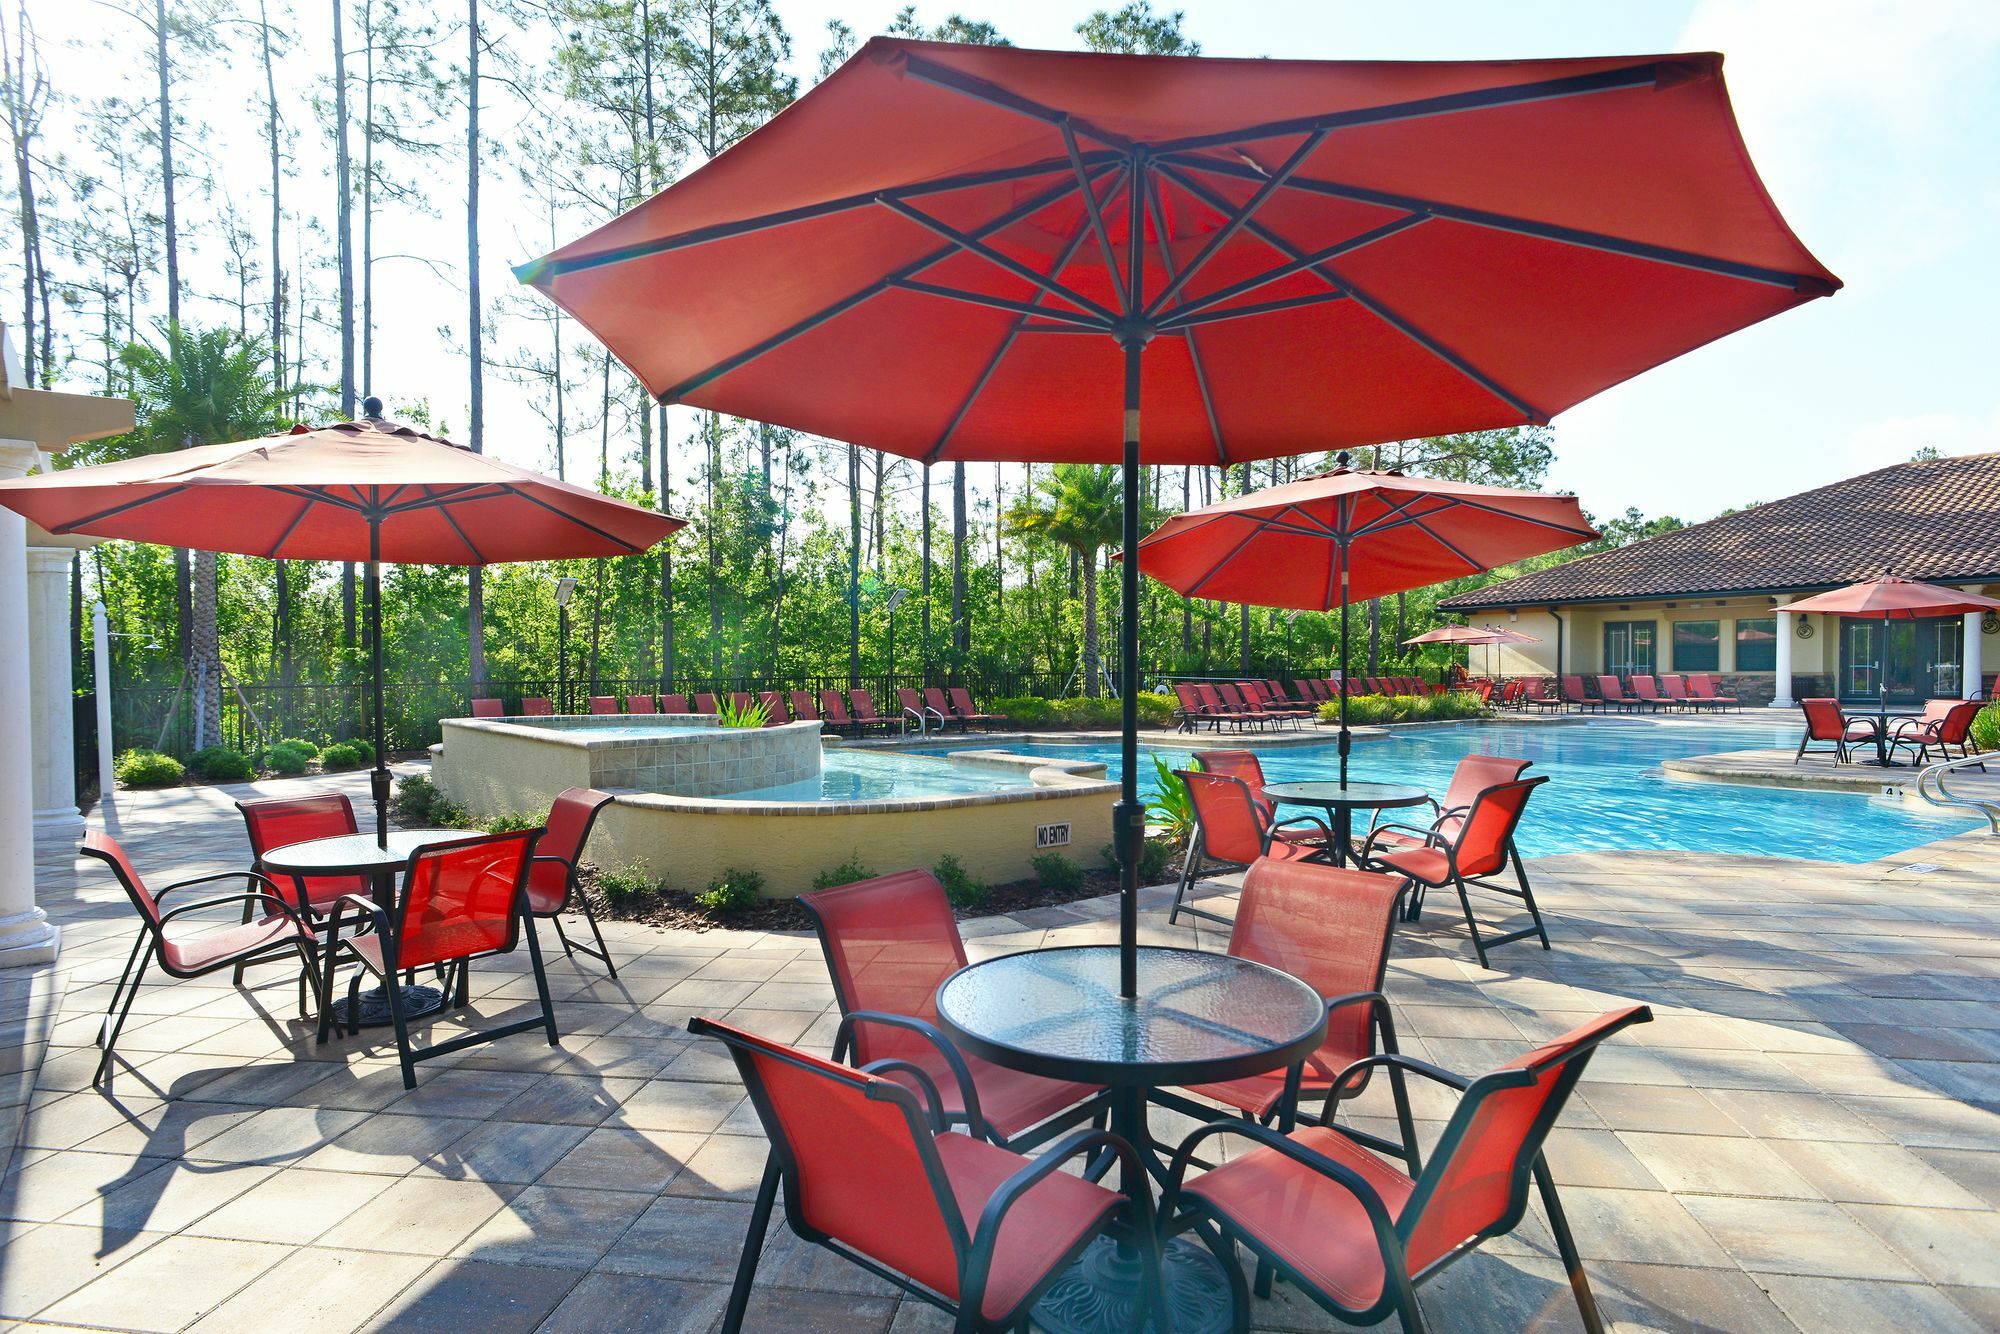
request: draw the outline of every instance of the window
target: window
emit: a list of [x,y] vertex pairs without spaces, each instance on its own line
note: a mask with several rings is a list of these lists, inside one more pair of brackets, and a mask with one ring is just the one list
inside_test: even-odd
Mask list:
[[1672,628],[1673,648],[1672,654],[1673,670],[1677,672],[1696,671],[1711,672],[1719,669],[1719,640],[1720,622],[1716,620],[1675,621]]
[[1735,623],[1735,668],[1739,671],[1776,671],[1776,640],[1777,622],[1775,617],[1738,619]]
[[1654,644],[1656,629],[1655,621],[1613,621],[1604,624],[1604,667],[1606,672],[1623,676],[1635,674],[1650,675],[1654,673]]

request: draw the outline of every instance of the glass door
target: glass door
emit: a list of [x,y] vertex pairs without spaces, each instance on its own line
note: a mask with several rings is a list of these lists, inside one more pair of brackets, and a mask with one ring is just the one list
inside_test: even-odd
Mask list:
[[1649,621],[1609,621],[1604,625],[1605,640],[1604,669],[1606,673],[1626,677],[1633,675],[1653,675],[1655,671],[1655,645],[1656,623]]
[[1843,618],[1840,628],[1840,671],[1837,692],[1842,700],[1876,702],[1880,684],[1884,638],[1881,631],[1885,621]]
[[1953,698],[1961,693],[1963,623],[1959,618],[1944,617],[1906,620],[1843,619],[1840,630],[1840,673],[1837,690],[1843,700],[1874,704],[1881,700],[1884,687],[1890,703],[1907,705],[1928,698]]

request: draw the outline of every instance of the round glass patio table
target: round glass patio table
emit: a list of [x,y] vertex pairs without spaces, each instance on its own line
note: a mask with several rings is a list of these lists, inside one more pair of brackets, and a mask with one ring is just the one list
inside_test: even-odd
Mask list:
[[[394,910],[397,875],[416,851],[430,844],[477,835],[471,831],[450,829],[390,830],[384,843],[369,833],[334,836],[286,845],[269,850],[261,860],[266,873],[273,876],[312,877],[353,875],[368,878],[375,903],[386,913]],[[339,1001],[337,1015],[343,1027],[370,1027],[390,1024],[391,1016],[382,986],[363,991],[352,1004]],[[402,985],[398,993],[406,1020],[413,1020],[444,1009],[445,993],[441,988],[419,984]],[[335,1003],[328,999],[327,1018],[336,1015]],[[323,1041],[328,1025],[323,1016],[320,1034]]]
[[[996,1064],[1044,1077],[1107,1086],[1112,1092],[1111,1129],[1134,1144],[1151,1173],[1163,1179],[1167,1171],[1146,1131],[1146,1092],[1149,1088],[1225,1081],[1301,1062],[1325,1037],[1325,1004],[1317,992],[1295,977],[1253,961],[1188,949],[1142,946],[1137,951],[1138,997],[1119,996],[1119,948],[1093,945],[1029,951],[972,964],[949,977],[937,992],[936,1009],[942,1027],[963,1049]],[[1045,1295],[1032,1314],[1037,1327],[1053,1331],[1130,1331],[1144,1276],[1137,1250],[1102,1238]],[[1213,1331],[1231,1328],[1230,1284],[1214,1256],[1189,1238],[1180,1238],[1167,1249],[1165,1281],[1176,1331]]]
[[1316,807],[1328,811],[1332,832],[1331,850],[1335,865],[1346,865],[1352,854],[1352,820],[1355,809],[1375,811],[1421,805],[1430,799],[1423,788],[1401,784],[1351,781],[1345,784],[1330,779],[1294,782],[1267,783],[1262,791],[1273,802]]

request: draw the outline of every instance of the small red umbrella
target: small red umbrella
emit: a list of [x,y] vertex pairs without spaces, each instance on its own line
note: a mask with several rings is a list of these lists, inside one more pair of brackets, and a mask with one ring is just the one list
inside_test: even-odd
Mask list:
[[1901,578],[1885,572],[1880,576],[1788,604],[1782,610],[1798,613],[1821,613],[1873,619],[1910,619],[1955,615],[2000,609],[2000,601],[1954,588]]
[[1471,646],[1476,645],[1514,644],[1539,642],[1535,637],[1496,627],[1444,626],[1402,641],[1406,645],[1441,643]]
[[[1575,497],[1352,469],[1343,466],[1322,475],[1250,493],[1170,518],[1137,546],[1137,568],[1185,595],[1255,605],[1341,612],[1340,651],[1343,687],[1347,676],[1347,610],[1353,600],[1383,596],[1486,570],[1597,538]],[[1340,781],[1345,785],[1351,740],[1347,720],[1347,691],[1340,694]]]
[[282,559],[366,561],[378,837],[386,833],[389,786],[383,706],[379,562],[468,565],[633,554],[647,549],[686,522],[522,469],[381,417],[379,399],[369,398],[363,420],[232,443],[208,445],[0,482],[0,503],[59,535],[72,533]]

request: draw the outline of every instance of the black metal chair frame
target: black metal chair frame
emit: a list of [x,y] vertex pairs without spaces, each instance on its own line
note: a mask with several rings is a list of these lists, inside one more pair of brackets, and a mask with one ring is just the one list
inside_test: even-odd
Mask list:
[[[961,1281],[958,1303],[811,1228],[799,1213],[798,1163],[764,1088],[732,1043],[731,1048],[760,1119],[771,1133],[771,1145],[721,1329],[726,1334],[741,1330],[779,1184],[783,1181],[786,1224],[803,1240],[822,1247],[954,1317],[956,1331],[1001,1331],[1019,1328],[1040,1296],[1110,1225],[1079,1240],[1003,1319],[987,1320],[980,1309],[1001,1226],[1009,1210],[1027,1192],[1071,1160],[1090,1153],[1120,1162],[1123,1181],[1136,1183],[1137,1194],[1127,1194],[1124,1209],[1137,1216],[1124,1223],[1153,1281],[1146,1291],[1153,1310],[1166,1309],[1160,1283],[1160,1244],[1144,1165],[1132,1144],[1105,1130],[1076,1130],[1003,1183],[984,1207],[975,1233],[968,1234],[934,1140],[949,1127],[937,1088],[920,1066],[887,1059],[860,1068],[860,1074],[905,1076],[917,1082],[925,1101],[903,1083],[852,1079],[870,1100],[889,1100],[902,1111],[956,1253]],[[842,1076],[767,1049],[759,1053],[829,1079]],[[689,1020],[689,1033],[730,1041],[701,1017]],[[952,1066],[969,1109],[977,1096],[959,1061]]]
[[[1505,836],[1502,866],[1484,876],[1465,876],[1458,868],[1458,838],[1448,840],[1433,831],[1428,833],[1424,845],[1443,851],[1447,861],[1447,877],[1433,883],[1402,869],[1373,859],[1372,850],[1375,834],[1385,829],[1398,829],[1404,832],[1426,833],[1406,826],[1384,825],[1371,832],[1361,857],[1362,866],[1406,877],[1413,889],[1403,918],[1414,922],[1420,915],[1424,891],[1455,886],[1481,967],[1488,967],[1488,949],[1535,936],[1545,951],[1552,947],[1513,834],[1526,810],[1525,802]],[[1530,915],[1531,925],[1497,935],[1483,936],[1476,920],[1467,888],[1472,884],[1520,901]],[[1482,792],[1465,811],[1460,833],[1472,826],[1474,814],[1493,794],[1519,787],[1533,788],[1549,781],[1552,775],[1543,774],[1497,785]],[[1495,877],[1511,864],[1517,885],[1510,888]],[[1440,820],[1456,812],[1441,811]]]
[[[1840,718],[1840,735],[1830,738],[1814,738],[1810,720],[1805,721],[1803,734],[1794,758],[1795,767],[1808,753],[1825,753],[1821,751],[1809,751],[1809,747],[1816,741],[1831,747],[1840,764],[1851,763],[1849,748],[1856,745],[1875,745],[1879,723],[1874,719],[1863,717],[1850,718],[1844,710],[1837,710]],[[1847,734],[1849,727],[1857,723],[1865,725],[1871,730],[1866,736],[1851,736]]]
[[[1946,743],[1933,734],[1942,731],[1943,720],[1906,719],[1897,725],[1888,738],[1891,757],[1897,750],[1907,747],[1916,750],[1915,762],[1921,764],[1927,761],[1929,749],[1933,747],[1939,750],[1941,761],[1951,759],[1950,743]],[[1983,754],[1969,726],[1963,740],[1958,745],[1960,759],[1967,759]],[[1981,772],[1988,772],[1982,761],[1978,766]]]
[[[608,797],[592,806],[577,844],[577,861],[571,861],[552,854],[535,854],[530,861],[530,874],[534,863],[552,863],[565,867],[565,888],[562,902],[549,913],[534,913],[530,904],[531,915],[545,917],[551,921],[566,956],[572,958],[578,952],[597,959],[606,967],[608,976],[615,979],[617,972],[588,899],[577,894],[581,856],[600,813],[613,799]],[[595,941],[595,948],[568,939],[558,914],[570,910],[573,904],[580,909]]]
[[405,867],[403,887],[394,919],[371,898],[355,894],[344,895],[335,905],[323,954],[324,970],[321,993],[328,1003],[323,1008],[318,1042],[325,1043],[331,1028],[344,1036],[350,1031],[334,1020],[330,1002],[339,955],[339,930],[348,907],[354,907],[382,940],[383,959],[379,972],[364,955],[350,947],[346,956],[357,964],[349,986],[349,1013],[357,1013],[360,982],[364,974],[379,977],[391,1017],[405,1089],[416,1088],[415,1063],[535,1029],[545,1028],[550,1047],[560,1046],[550,992],[526,891],[527,872],[532,863],[532,839],[514,890],[512,915],[517,928],[506,945],[433,965],[453,1005],[461,1008],[469,1004],[469,962],[513,951],[525,933],[539,1001],[540,1015],[488,1029],[483,1029],[420,1048],[413,1048],[397,982],[401,905],[418,861],[430,852],[508,836],[503,833],[430,845],[413,853]]
[[[150,893],[156,908],[173,892],[198,885],[239,879],[265,885],[267,889],[213,897],[163,911],[157,922],[143,909],[138,892],[112,857],[85,846],[78,851],[106,863],[141,917],[141,928],[115,987],[96,1040],[104,1051],[92,1080],[92,1087],[101,1087],[111,1064],[116,1042],[142,982],[148,964],[156,960],[161,970],[177,980],[191,979],[238,966],[275,961],[292,952],[302,964],[299,987],[301,1018],[310,1015],[305,1001],[309,987],[315,998],[323,999],[308,926],[270,878],[257,871],[231,871],[177,881]],[[192,969],[177,968],[167,961],[164,930],[167,922],[193,912],[240,903],[247,907],[262,903],[308,931],[308,937],[275,942]]]
[[[1473,1081],[1407,1055],[1381,1054],[1349,1066],[1328,1092],[1321,1124],[1371,1149],[1367,1139],[1332,1122],[1333,1103],[1346,1096],[1341,1086],[1358,1072],[1363,1083],[1374,1066],[1422,1076],[1458,1091],[1462,1099],[1430,1159],[1434,1164],[1449,1162],[1464,1141],[1482,1101],[1496,1092],[1532,1085],[1538,1073],[1559,1059],[1569,1062],[1525,1138],[1532,1151],[1517,1158],[1510,1183],[1508,1208],[1496,1224],[1455,1247],[1412,1275],[1406,1266],[1405,1245],[1437,1187],[1438,1177],[1425,1174],[1402,1081],[1394,1081],[1404,1142],[1399,1151],[1418,1186],[1394,1220],[1376,1191],[1354,1171],[1265,1126],[1234,1119],[1217,1120],[1194,1131],[1175,1154],[1160,1204],[1161,1246],[1182,1231],[1197,1230],[1216,1253],[1231,1281],[1240,1331],[1247,1329],[1248,1286],[1230,1251],[1238,1243],[1257,1256],[1260,1273],[1269,1265],[1336,1319],[1365,1326],[1395,1313],[1406,1330],[1419,1334],[1425,1328],[1414,1290],[1490,1238],[1513,1232],[1526,1214],[1530,1178],[1536,1187],[1584,1325],[1589,1334],[1602,1334],[1604,1325],[1541,1147],[1598,1045],[1627,1026],[1652,1020],[1650,1009],[1642,1006],[1622,1023],[1608,1028],[1585,1047],[1534,1066],[1493,1071]],[[1365,1209],[1381,1249],[1385,1273],[1383,1293],[1372,1306],[1358,1310],[1341,1306],[1223,1214],[1197,1204],[1179,1210],[1187,1170],[1201,1141],[1222,1134],[1240,1135],[1309,1167],[1346,1189]],[[1223,1244],[1212,1241],[1208,1225],[1213,1225]]]
[[[1184,904],[1184,899],[1197,876],[1197,867],[1202,875],[1245,869],[1250,863],[1211,859],[1205,848],[1202,825],[1197,812],[1184,855],[1184,864],[1169,917],[1169,925],[1174,925],[1183,913],[1227,926],[1232,919],[1216,913]],[[1312,824],[1320,827],[1328,847],[1332,844],[1333,834],[1325,822],[1313,815],[1301,815],[1280,821],[1268,819],[1243,780],[1232,775],[1201,771],[1204,777],[1223,779],[1238,786],[1261,831],[1262,851],[1267,854],[1278,829],[1295,824]],[[1185,782],[1189,771],[1179,770],[1173,772]]]
[[[308,900],[304,883],[305,877],[291,876],[292,887],[296,895],[296,905],[306,925],[317,934],[326,930],[326,917],[314,911]],[[350,834],[358,832],[360,828],[354,819],[351,801],[344,792],[326,792],[317,795],[339,798],[346,806],[350,827],[346,832]],[[275,884],[275,877],[269,876],[262,855],[257,855],[250,868]],[[238,963],[231,980],[238,985],[243,983],[246,963]],[[246,830],[251,828],[245,802],[240,800],[234,803],[240,815],[244,815]],[[248,924],[252,919],[253,904],[246,902],[243,908],[242,924]],[[313,970],[317,977],[317,964]]]

